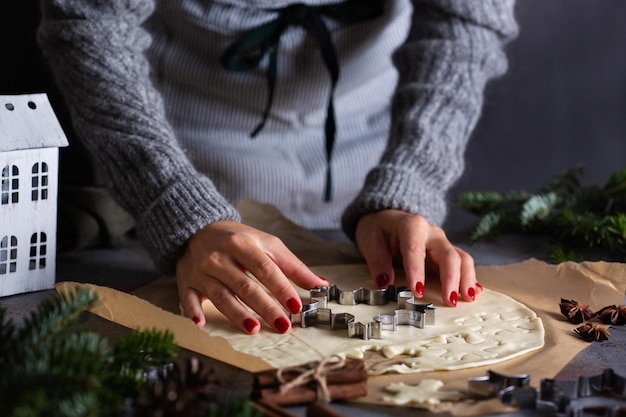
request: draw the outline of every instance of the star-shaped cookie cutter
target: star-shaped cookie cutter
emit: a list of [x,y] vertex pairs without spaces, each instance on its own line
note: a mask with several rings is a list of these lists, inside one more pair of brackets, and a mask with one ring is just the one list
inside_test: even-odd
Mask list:
[[[391,286],[381,290],[368,290],[361,287],[355,290],[339,290],[336,286],[332,285],[328,287],[316,287],[310,291],[311,298],[310,302],[303,302],[303,307],[300,313],[290,315],[292,324],[304,328],[319,325],[327,325],[332,330],[347,329],[347,335],[351,338],[359,338],[363,340],[378,339],[383,339],[382,331],[396,331],[398,325],[410,325],[417,328],[435,324],[435,309],[431,303],[417,303],[411,292]],[[333,313],[328,307],[328,300],[333,300],[345,305],[355,305],[361,303],[372,305],[383,305],[392,300],[396,301],[398,307],[393,314],[379,314],[374,316],[372,321],[366,323],[356,322],[354,315],[347,313]]]

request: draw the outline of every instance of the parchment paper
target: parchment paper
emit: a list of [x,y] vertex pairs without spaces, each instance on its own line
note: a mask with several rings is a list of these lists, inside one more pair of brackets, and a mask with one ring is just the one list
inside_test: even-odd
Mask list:
[[[444,389],[467,390],[467,378],[485,375],[488,369],[508,375],[528,373],[535,387],[541,378],[553,378],[574,356],[588,345],[572,331],[576,326],[566,321],[560,312],[558,304],[561,298],[575,299],[597,309],[610,304],[621,304],[626,286],[626,265],[619,263],[593,262],[575,263],[569,262],[554,266],[532,259],[520,263],[503,266],[477,266],[478,279],[483,286],[506,294],[531,307],[543,321],[546,332],[545,346],[539,350],[501,364],[464,370],[370,377],[369,394],[358,402],[382,404],[383,388],[391,382],[403,381],[408,384],[417,384],[423,379],[432,378],[444,381]],[[263,360],[234,351],[224,339],[210,336],[198,328],[189,320],[180,316],[175,281],[171,278],[163,278],[138,290],[133,296],[107,288],[90,286],[99,293],[102,303],[93,309],[94,313],[127,327],[140,329],[151,328],[169,329],[174,332],[177,343],[181,346],[252,372],[271,368]],[[279,236],[291,250],[310,266],[355,263],[364,262],[357,250],[349,243],[323,240],[286,220],[272,207],[245,200],[239,207],[245,223]],[[484,401],[473,405],[448,404],[428,407],[432,411],[447,411],[459,416],[507,411],[496,401]],[[78,284],[61,283],[57,285],[58,291],[64,291]]]

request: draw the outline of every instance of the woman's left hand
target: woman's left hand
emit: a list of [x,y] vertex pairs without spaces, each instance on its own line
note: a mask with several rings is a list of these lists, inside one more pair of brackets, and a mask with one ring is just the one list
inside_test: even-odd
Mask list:
[[442,229],[429,223],[424,217],[397,210],[383,210],[363,216],[359,221],[356,230],[356,242],[367,263],[371,276],[378,288],[385,288],[395,281],[393,262],[394,258],[401,257],[408,285],[416,297],[423,297],[426,272],[432,270],[440,275],[443,303],[449,306],[456,306],[459,298],[470,303],[482,290],[482,286],[477,282],[473,258],[466,252],[451,243]]

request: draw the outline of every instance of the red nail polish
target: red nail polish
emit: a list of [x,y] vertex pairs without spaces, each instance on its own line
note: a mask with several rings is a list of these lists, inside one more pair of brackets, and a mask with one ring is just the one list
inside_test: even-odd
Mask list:
[[200,323],[200,318],[196,316],[195,315],[192,319],[193,321],[196,325]]
[[415,291],[420,297],[424,295],[424,284],[421,282],[417,282],[415,289]]
[[300,302],[296,299],[295,298],[291,298],[286,302],[288,309],[292,314],[296,314],[300,312],[301,308]]
[[328,279],[325,278],[319,275],[317,275],[318,277],[319,278],[325,281],[326,281],[327,285],[329,283]]
[[243,324],[245,329],[248,333],[250,333],[257,327],[257,323],[256,320],[250,318],[246,318],[248,319],[245,319]]
[[477,283],[475,284],[477,288],[478,288],[482,291],[483,290],[483,286],[479,283]]
[[472,300],[475,300],[475,289],[472,287],[471,286],[468,290],[468,294]]
[[386,274],[381,274],[376,278],[376,282],[378,289],[383,289],[387,287],[389,283],[390,280],[388,275]]
[[285,333],[289,329],[290,325],[288,321],[285,318],[281,317],[277,319],[276,319],[274,323],[274,326],[276,330],[280,333]]
[[452,291],[450,295],[450,301],[454,307],[455,305],[456,307],[458,300],[458,295],[456,291]]

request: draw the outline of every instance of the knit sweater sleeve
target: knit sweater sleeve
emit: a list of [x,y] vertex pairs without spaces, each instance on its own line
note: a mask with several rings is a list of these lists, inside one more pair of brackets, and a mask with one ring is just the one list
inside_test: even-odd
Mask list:
[[151,14],[154,6],[151,0],[88,1],[82,0],[42,0],[42,19],[38,32],[38,40],[71,112],[72,120],[77,135],[90,151],[96,163],[110,181],[114,196],[136,219],[138,236],[151,254],[157,266],[168,275],[175,274],[175,261],[184,243],[197,231],[208,224],[223,219],[239,220],[239,213],[217,192],[211,180],[196,171],[175,138],[172,129],[166,120],[162,100],[150,82],[149,65],[143,53],[150,43],[150,37],[140,26]]
[[414,0],[412,28],[406,42],[394,53],[393,60],[399,74],[399,81],[392,100],[391,110],[392,120],[387,146],[378,165],[369,172],[361,192],[346,209],[342,218],[342,228],[353,240],[359,218],[365,214],[385,209],[397,209],[421,215],[433,224],[442,225],[447,211],[446,193],[460,176],[464,168],[464,154],[467,141],[478,120],[482,108],[484,87],[489,80],[503,74],[508,68],[503,46],[517,35],[518,28],[514,16],[514,0],[482,0],[478,1],[456,0]]

